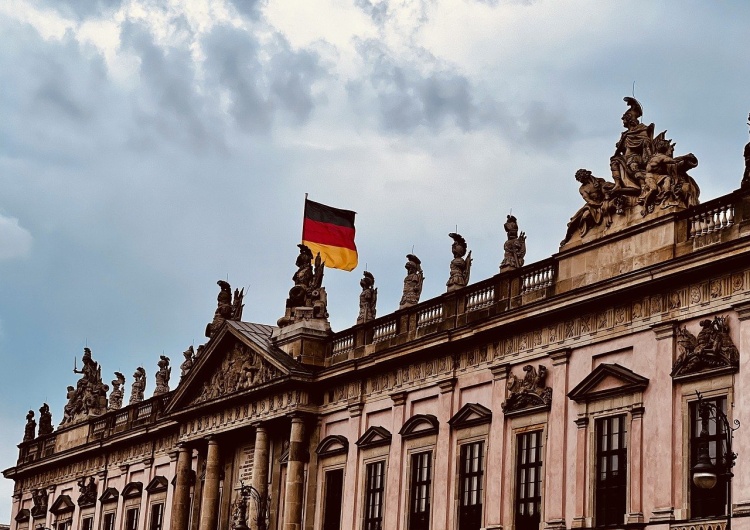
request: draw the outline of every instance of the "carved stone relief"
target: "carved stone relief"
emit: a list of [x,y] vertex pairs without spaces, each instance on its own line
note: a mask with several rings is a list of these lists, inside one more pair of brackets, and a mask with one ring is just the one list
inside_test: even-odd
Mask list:
[[677,337],[677,343],[680,353],[673,366],[672,377],[678,377],[719,368],[737,368],[739,364],[739,352],[729,335],[729,329],[728,322],[726,317],[717,316],[712,320],[707,319],[700,322],[701,329],[697,337],[688,331],[686,327],[679,329]]
[[509,375],[507,383],[508,399],[500,406],[505,414],[515,413],[522,410],[541,407],[547,407],[551,404],[552,394],[552,388],[545,386],[546,380],[547,370],[544,365],[539,365],[538,371],[531,365],[526,365],[522,368],[526,375],[521,379],[512,374]]

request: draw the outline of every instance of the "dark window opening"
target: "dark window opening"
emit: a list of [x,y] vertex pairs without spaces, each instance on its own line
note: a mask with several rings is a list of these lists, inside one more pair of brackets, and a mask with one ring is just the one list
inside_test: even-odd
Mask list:
[[625,415],[597,419],[596,424],[596,485],[595,508],[595,525],[599,527],[603,526],[622,525],[626,511],[627,477],[627,456]]
[[325,472],[325,492],[323,514],[324,519],[323,526],[323,530],[341,530],[341,516],[343,493],[343,487],[344,469],[337,469]]
[[483,451],[484,442],[480,441],[462,445],[460,451],[460,460],[459,481],[460,487],[459,510],[459,530],[477,530],[481,529],[483,499],[483,474],[484,470]]
[[[708,422],[708,449],[712,462],[717,468],[718,479],[716,485],[710,489],[699,488],[692,482],[692,468],[696,465],[701,439],[701,420],[697,402],[692,402],[690,406],[690,422],[691,428],[690,451],[690,498],[691,518],[704,518],[726,515],[727,487],[727,477],[721,475],[727,463],[722,460],[727,451],[725,445],[726,435],[724,425],[715,420],[715,413],[711,412]],[[720,410],[726,413],[726,397],[704,399],[704,402],[711,403]]]
[[163,530],[164,503],[161,503],[151,505],[151,512],[150,519],[149,530]]
[[540,522],[542,471],[542,431],[536,431],[519,434],[517,438],[516,483],[515,514],[515,530],[538,530]]
[[102,525],[102,530],[115,530],[115,512],[109,512],[104,514]]
[[383,506],[385,483],[385,465],[384,461],[380,461],[367,464],[366,469],[365,513],[364,530],[382,530]]
[[131,508],[126,511],[126,521],[125,530],[137,530],[138,522],[138,508]]
[[430,526],[430,500],[432,473],[432,451],[427,451],[414,454],[411,457],[411,470],[409,512],[409,530],[429,530]]

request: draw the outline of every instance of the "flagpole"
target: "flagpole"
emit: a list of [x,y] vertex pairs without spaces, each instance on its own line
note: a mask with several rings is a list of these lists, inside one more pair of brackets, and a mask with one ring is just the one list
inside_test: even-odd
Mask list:
[[303,219],[302,228],[301,241],[299,242],[303,243],[304,239],[304,225],[306,214],[306,205],[308,197],[308,193],[306,192],[305,194],[305,198],[303,208]]

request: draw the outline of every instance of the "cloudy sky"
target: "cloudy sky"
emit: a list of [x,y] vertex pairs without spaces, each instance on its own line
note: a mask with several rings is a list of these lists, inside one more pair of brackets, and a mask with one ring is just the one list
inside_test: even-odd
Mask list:
[[[458,229],[474,252],[473,280],[494,275],[502,258],[503,222],[511,209],[528,235],[527,263],[555,254],[569,218],[581,204],[573,174],[581,166],[607,178],[609,157],[622,129],[623,97],[634,93],[644,107],[644,120],[670,132],[680,154],[694,152],[701,163],[692,173],[707,200],[734,190],[741,180],[750,99],[749,2],[635,0],[630,2],[526,0],[0,0],[0,360],[0,469],[14,465],[27,409],[49,402],[56,425],[62,417],[66,386],[75,383],[72,361],[88,343],[108,382],[116,369],[130,375],[141,364],[148,374],[150,396],[158,356],[164,352],[179,366],[182,350],[199,343],[215,308],[218,278],[247,289],[245,319],[270,324],[282,315],[299,242],[304,192],[314,200],[357,211],[357,237],[361,266],[352,273],[329,271],[326,276],[331,322],[336,331],[355,323],[358,285],[365,262],[379,285],[379,315],[395,310],[400,296],[406,252],[422,257],[426,278],[423,299],[445,292],[451,241],[446,234]],[[0,479],[0,522],[9,522],[12,484]]]

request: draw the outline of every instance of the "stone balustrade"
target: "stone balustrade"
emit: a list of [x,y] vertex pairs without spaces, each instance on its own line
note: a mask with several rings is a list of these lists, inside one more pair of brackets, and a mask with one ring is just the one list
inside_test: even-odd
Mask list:
[[688,219],[688,225],[689,239],[692,239],[725,230],[734,225],[735,215],[735,206],[730,197],[722,197],[718,199],[698,206],[692,211]]
[[521,293],[533,292],[553,286],[556,268],[554,263],[549,263],[549,259],[547,261],[524,268],[524,272],[521,276]]
[[485,286],[470,292],[466,294],[466,301],[465,303],[466,311],[473,311],[488,307],[494,303],[495,291],[495,285],[488,285],[490,286]]
[[417,314],[417,327],[420,328],[440,321],[443,317],[443,304],[435,304],[423,309],[419,310]]
[[390,338],[396,336],[398,331],[397,320],[392,318],[384,322],[378,324],[373,327],[373,335],[372,342],[376,343]]
[[354,348],[355,338],[353,333],[349,333],[334,339],[332,347],[332,353],[334,356],[341,355],[350,351]]

